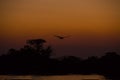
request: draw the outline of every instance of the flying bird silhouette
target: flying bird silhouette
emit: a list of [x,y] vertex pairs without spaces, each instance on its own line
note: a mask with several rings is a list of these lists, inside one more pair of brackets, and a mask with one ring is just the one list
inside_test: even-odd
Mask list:
[[63,39],[68,37],[70,36],[58,36],[56,35],[54,36],[60,39]]

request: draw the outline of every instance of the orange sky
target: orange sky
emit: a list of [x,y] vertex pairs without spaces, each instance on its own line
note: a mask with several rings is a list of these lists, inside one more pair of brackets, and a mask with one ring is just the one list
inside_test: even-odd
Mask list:
[[[71,52],[76,52],[75,55],[79,55],[86,56],[83,54],[78,54],[81,53],[85,53],[88,55],[96,55],[97,51],[98,53],[110,50],[117,51],[119,52],[120,46],[119,47],[120,41],[119,43],[120,37],[119,38],[120,30],[120,1],[118,0],[19,0],[21,1],[15,0],[1,0],[0,3],[1,10],[0,17],[1,17],[0,24],[1,30],[0,28],[1,46],[1,51],[4,51],[5,48],[18,47],[22,46],[26,39],[37,38],[43,38],[47,40],[49,44],[53,45],[58,56],[61,53],[66,55],[70,55],[74,53]],[[52,36],[56,34],[63,35],[71,35],[71,37],[70,38],[63,41],[57,40]],[[73,50],[72,51],[69,49],[73,48]]]

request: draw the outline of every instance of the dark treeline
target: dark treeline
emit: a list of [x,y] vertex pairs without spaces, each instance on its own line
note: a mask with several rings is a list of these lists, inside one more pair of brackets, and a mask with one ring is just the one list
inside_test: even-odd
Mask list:
[[24,47],[19,50],[14,49],[10,49],[7,54],[1,55],[0,58],[0,74],[4,74],[25,75],[57,75],[74,74],[98,74],[103,75],[110,78],[115,80],[119,79],[120,80],[120,64],[119,66],[120,60],[120,55],[119,55],[115,52],[111,52],[105,53],[105,55],[98,58],[97,56],[93,56],[89,57],[86,59],[81,59],[80,57],[70,56],[66,56],[59,58],[52,58],[52,48],[49,46],[44,46],[44,44],[46,41],[42,39],[35,39],[33,40],[29,40],[25,43],[27,43]]

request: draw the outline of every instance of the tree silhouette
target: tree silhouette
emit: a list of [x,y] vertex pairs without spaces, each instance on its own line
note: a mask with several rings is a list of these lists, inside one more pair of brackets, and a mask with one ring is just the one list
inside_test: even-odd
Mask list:
[[50,58],[52,51],[52,50],[51,46],[44,46],[44,43],[47,42],[43,39],[33,39],[31,40],[27,40],[26,43],[27,43],[24,47],[19,50],[13,49],[13,48],[8,51],[8,54],[0,56],[0,62],[2,66],[0,67],[1,69],[0,68],[0,73],[6,73],[7,71],[7,74],[20,74],[24,73],[22,74],[38,73],[38,71],[41,71],[41,73],[44,73],[46,69],[47,69],[49,65],[47,64],[50,62]]
[[[105,75],[109,76],[111,78],[117,78],[120,79],[119,75],[120,77],[119,73],[120,75],[120,64],[119,66],[120,62],[120,55],[119,55],[115,52],[107,52],[105,55],[100,58],[100,64],[101,70],[100,68],[102,74],[103,73]],[[116,80],[118,79],[114,79]]]
[[35,48],[38,53],[43,47],[43,44],[47,42],[46,41],[42,39],[31,39],[33,40],[28,40],[25,42],[31,46],[33,46],[34,50]]
[[115,52],[108,52],[104,55],[98,58],[97,56],[93,56],[89,57],[86,59],[81,59],[80,57],[70,56],[66,56],[59,58],[51,58],[52,53],[52,49],[51,46],[46,46],[43,44],[47,42],[43,39],[33,39],[31,40],[27,40],[26,43],[27,43],[24,47],[19,50],[17,50],[12,48],[7,52],[9,53],[0,56],[0,74],[15,74],[15,75],[19,74],[24,75],[22,74],[31,75],[53,75],[77,74],[98,74],[106,76],[114,80],[120,80],[120,60],[120,55],[119,55]]

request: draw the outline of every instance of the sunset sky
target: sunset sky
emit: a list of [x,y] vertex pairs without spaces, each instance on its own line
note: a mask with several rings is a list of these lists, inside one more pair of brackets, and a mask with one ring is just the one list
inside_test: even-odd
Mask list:
[[[31,39],[42,38],[46,40],[48,45],[52,46],[54,50],[54,55],[59,56],[69,55],[73,55],[82,57],[93,56],[91,55],[99,56],[103,55],[105,52],[110,51],[115,51],[119,53],[120,53],[120,0],[0,0],[0,52],[1,54],[6,52],[9,48],[14,48],[18,49],[22,47],[25,43],[26,40]],[[54,35],[61,35],[63,36],[70,35],[70,37],[63,40],[60,40],[54,37]]]

